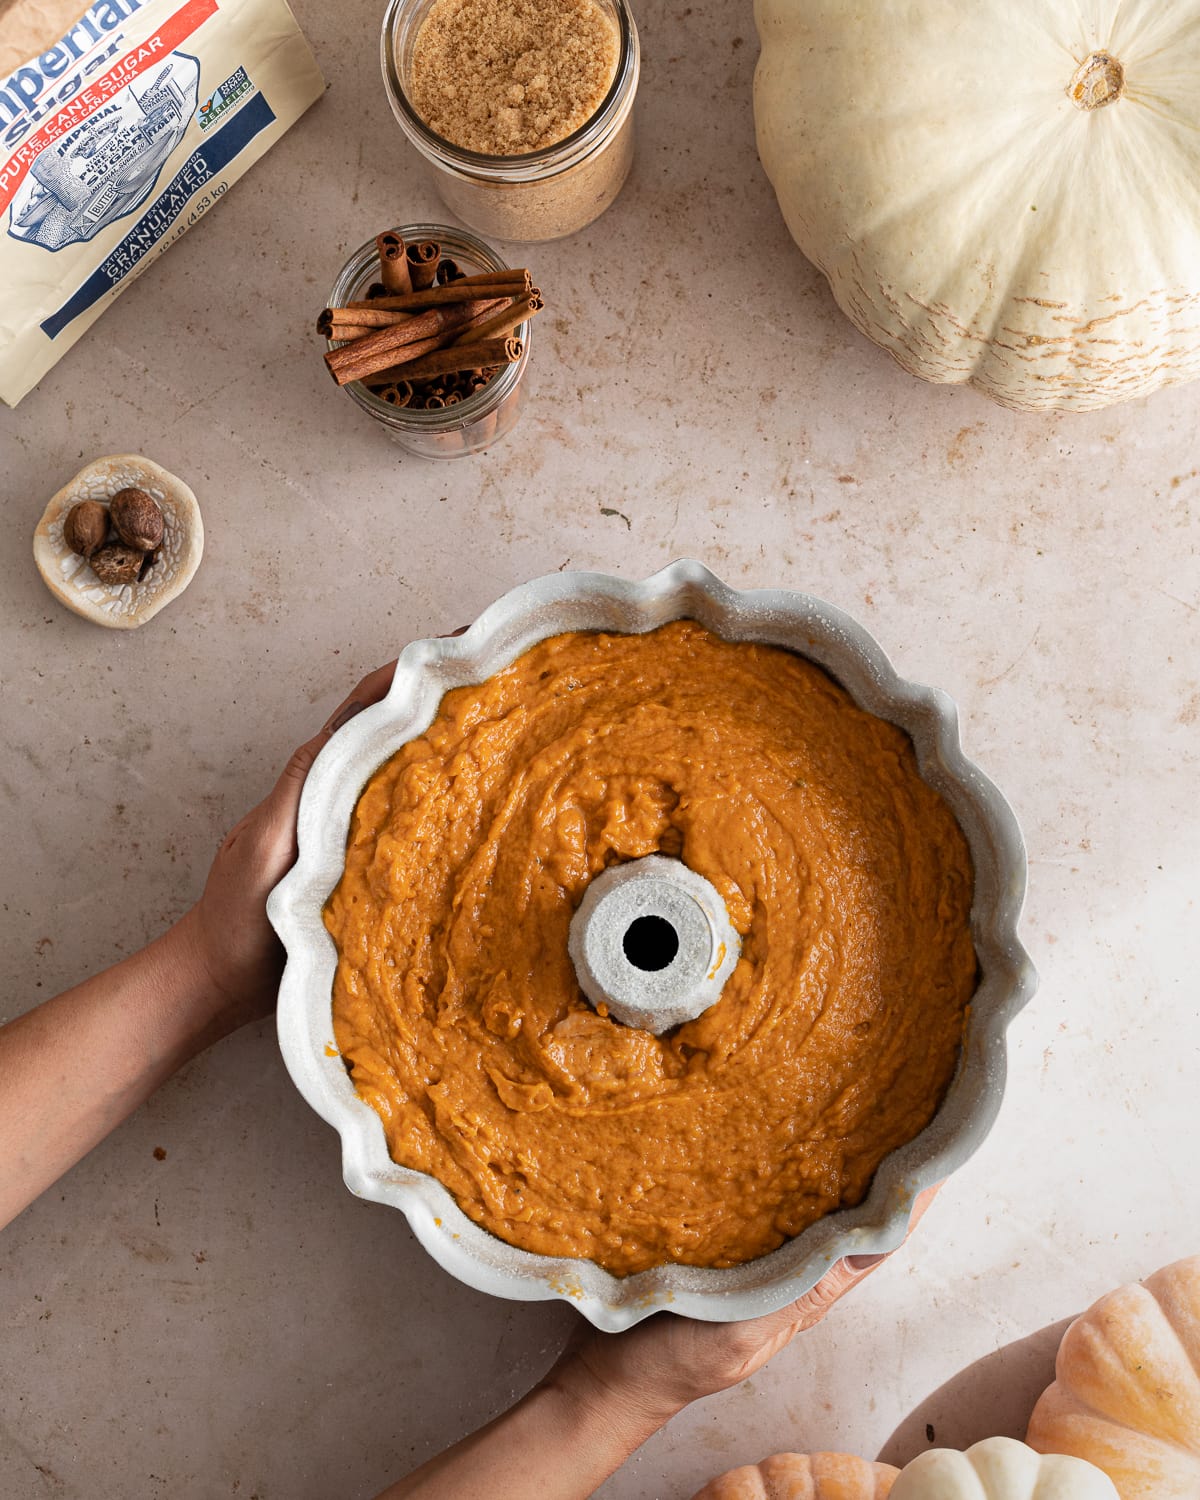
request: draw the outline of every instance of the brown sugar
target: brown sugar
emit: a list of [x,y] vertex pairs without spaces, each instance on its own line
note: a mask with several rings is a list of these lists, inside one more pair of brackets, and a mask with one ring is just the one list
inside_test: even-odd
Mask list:
[[540,150],[561,141],[587,122],[603,102],[616,73],[620,47],[617,25],[595,0],[436,0],[416,37],[409,76],[409,94],[414,109],[436,133],[461,148],[489,155],[512,156]]

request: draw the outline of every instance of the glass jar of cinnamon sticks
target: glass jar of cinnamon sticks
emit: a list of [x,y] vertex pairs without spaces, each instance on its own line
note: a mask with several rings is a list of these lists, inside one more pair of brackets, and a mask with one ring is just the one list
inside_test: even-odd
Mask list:
[[[531,325],[528,317],[494,337],[486,324],[504,320],[504,308],[541,307],[535,288],[522,301],[518,284],[528,273],[510,270],[492,248],[468,231],[432,224],[404,225],[359,247],[340,271],[318,326],[327,339],[327,363],[340,360],[343,368],[330,370],[344,391],[402,447],[424,458],[447,459],[478,453],[511,431],[523,403],[522,381],[529,355]],[[389,325],[368,311],[376,305],[386,314],[391,303],[411,301],[407,296],[389,297],[395,268],[382,264],[397,248],[407,263],[401,272],[405,285],[433,292],[430,321],[445,325],[438,335],[375,358],[359,356]],[[429,365],[463,366],[447,343],[466,349],[473,331],[482,333],[488,340],[471,345],[474,368],[447,369],[444,378],[425,374]],[[459,283],[472,289],[471,300],[438,300],[444,286],[448,297]],[[355,303],[371,326],[350,326]],[[417,314],[405,313],[405,332],[413,328]],[[365,374],[358,374],[353,359],[362,361]],[[460,320],[461,336],[451,325]]]
[[[485,235],[517,242],[548,241],[572,234],[596,219],[616,198],[633,163],[633,109],[640,69],[639,38],[627,0],[548,0],[551,40],[541,43],[500,30],[513,19],[489,0],[473,0],[449,7],[457,32],[439,13],[448,0],[389,0],[382,25],[381,64],[390,104],[403,133],[426,162],[433,187],[458,218]],[[513,65],[512,77],[494,77],[491,58]],[[499,90],[494,100],[474,97],[486,85]],[[553,42],[567,41],[556,53]],[[568,133],[555,139],[556,127]]]

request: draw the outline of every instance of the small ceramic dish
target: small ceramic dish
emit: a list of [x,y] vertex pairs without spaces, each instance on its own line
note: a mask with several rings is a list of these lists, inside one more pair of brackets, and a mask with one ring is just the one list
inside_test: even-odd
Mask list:
[[[112,629],[134,629],[144,624],[186,589],[199,566],[204,548],[204,531],[198,501],[188,485],[153,461],[137,453],[99,457],[88,464],[51,498],[34,532],[33,546],[35,562],[47,587],[66,607],[94,623]],[[87,499],[106,504],[125,487],[142,488],[156,501],[164,518],[164,538],[143,578],[116,587],[102,584],[85,558],[73,552],[63,535],[65,521],[74,504]]]
[[[306,781],[299,817],[297,863],[271,895],[268,913],[288,952],[277,1015],[284,1062],[305,1099],[341,1134],[344,1179],[354,1194],[402,1209],[420,1242],[442,1267],[477,1289],[513,1299],[568,1298],[599,1328],[615,1332],[661,1309],[713,1321],[744,1319],[778,1309],[811,1289],[840,1257],[891,1251],[903,1241],[916,1196],[960,1166],[983,1142],[997,1115],[1006,1079],[1006,1027],[1032,994],[1037,978],[1016,932],[1025,888],[1025,854],[1017,823],[999,791],[960,751],[954,702],[941,691],[901,680],[865,629],[828,603],[787,590],[737,591],[696,562],[680,561],[642,582],[583,572],[555,574],[524,584],[490,606],[461,638],[416,640],[401,653],[389,695],[351,720],[323,749]],[[323,904],[341,876],[350,817],[366,779],[399,747],[429,726],[447,689],[484,680],[547,636],[570,630],[647,631],[676,618],[694,618],[727,640],[759,640],[792,649],[829,671],[863,708],[902,727],[913,740],[922,777],[946,798],[967,837],[976,871],[972,929],[981,973],[956,1074],[933,1122],[913,1140],[884,1159],[862,1204],[828,1215],[767,1256],[727,1270],[668,1265],[618,1279],[589,1261],[539,1256],[503,1243],[466,1217],[439,1181],[390,1160],[380,1118],[356,1093],[334,1043],[330,1000],[337,955],[322,920]]]

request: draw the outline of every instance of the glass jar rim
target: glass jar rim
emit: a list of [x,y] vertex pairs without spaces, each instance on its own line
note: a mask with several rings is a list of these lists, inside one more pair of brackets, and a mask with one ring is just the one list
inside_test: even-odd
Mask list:
[[597,148],[620,126],[631,103],[640,63],[638,33],[627,0],[608,0],[616,14],[619,38],[619,54],[612,82],[598,107],[581,126],[561,140],[533,152],[502,156],[471,151],[446,139],[431,128],[411,103],[402,82],[394,43],[402,14],[419,0],[388,0],[381,31],[381,68],[393,112],[411,143],[425,154],[470,176],[498,182],[531,180],[565,169]]
[[[529,357],[531,341],[531,322],[519,323],[511,335],[523,340],[522,354],[477,392],[447,407],[431,409],[393,406],[372,393],[363,381],[351,381],[340,388],[372,417],[394,428],[432,434],[457,431],[488,415],[519,383]],[[451,254],[478,262],[483,272],[511,269],[493,248],[468,230],[437,224],[424,223],[399,226],[395,231],[406,243],[433,240]],[[372,238],[351,254],[339,273],[329,294],[329,306],[342,305],[356,284],[363,282],[370,267],[379,265],[377,241]],[[340,346],[338,341],[327,339],[328,350]]]

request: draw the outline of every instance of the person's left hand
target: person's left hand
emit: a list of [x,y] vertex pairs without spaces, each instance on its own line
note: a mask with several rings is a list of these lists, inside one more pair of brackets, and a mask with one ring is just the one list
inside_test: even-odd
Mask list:
[[222,843],[211,867],[202,897],[180,924],[211,987],[215,1018],[226,1031],[271,1012],[283,965],[283,950],[266,917],[266,897],[296,859],[296,817],[303,785],[316,756],[332,735],[363,708],[382,699],[390,688],[395,666],[394,661],[364,677],[317,734],[294,752],[270,794],[237,823]]
[[[732,1387],[754,1374],[799,1333],[819,1323],[834,1304],[889,1257],[883,1254],[846,1257],[836,1262],[812,1290],[781,1311],[737,1323],[705,1323],[667,1313],[658,1314],[626,1332],[613,1335],[587,1330],[573,1340],[546,1379],[579,1401],[607,1403],[637,1419],[663,1423],[690,1402]],[[907,1232],[911,1233],[938,1191],[937,1185],[920,1194],[914,1203]]]
[[551,1383],[563,1385],[581,1401],[602,1400],[660,1425],[695,1400],[727,1389],[751,1377],[799,1333],[815,1325],[838,1299],[867,1276],[886,1256],[874,1255],[839,1260],[811,1292],[777,1312],[735,1323],[706,1323],[664,1312],[616,1336],[587,1331],[573,1343],[549,1378]]

